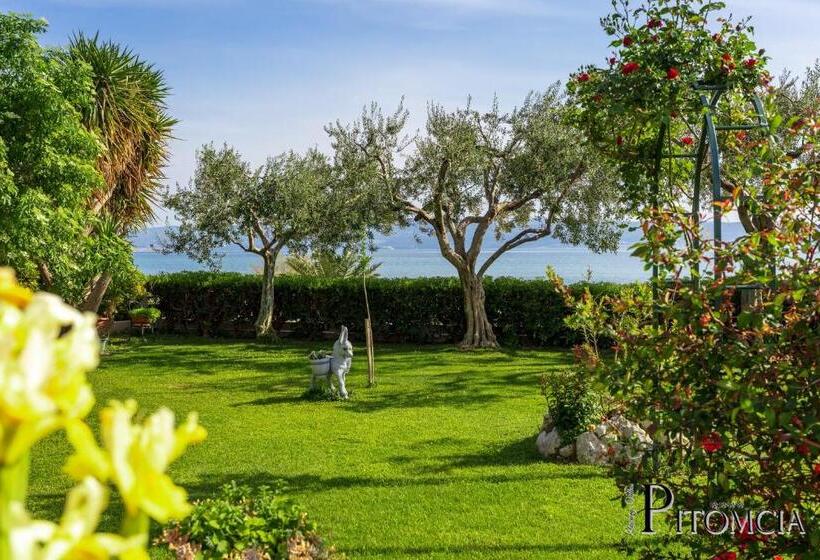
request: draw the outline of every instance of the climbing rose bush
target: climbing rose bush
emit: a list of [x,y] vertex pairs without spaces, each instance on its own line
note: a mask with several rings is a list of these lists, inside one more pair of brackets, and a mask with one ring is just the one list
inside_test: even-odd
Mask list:
[[[649,265],[659,265],[653,321],[616,327],[617,358],[601,362],[597,371],[612,393],[628,407],[628,414],[650,421],[649,435],[661,442],[684,433],[690,445],[663,452],[662,448],[637,468],[615,472],[620,486],[662,482],[674,489],[678,508],[712,510],[711,504],[739,504],[742,510],[799,512],[806,531],[764,536],[751,527],[735,535],[674,535],[654,540],[628,539],[624,546],[646,559],[681,558],[668,546],[685,544],[694,558],[799,558],[803,560],[820,557],[820,363],[820,265],[817,253],[820,241],[820,155],[817,151],[820,125],[815,118],[789,123],[788,133],[800,152],[783,155],[766,144],[756,145],[744,190],[719,206],[725,215],[743,194],[756,203],[754,211],[774,218],[770,227],[724,244],[703,238],[686,211],[646,210],[641,217],[645,238],[633,251]],[[677,523],[674,508],[667,516],[671,528]],[[700,244],[682,243],[685,236],[699,239]],[[696,263],[703,265],[700,274],[690,268]]]
[[[180,456],[188,445],[204,440],[206,434],[193,413],[182,426],[175,428],[174,414],[165,408],[148,417],[142,424],[133,424],[136,402],[112,403],[100,411],[103,443],[100,447],[84,420],[95,402],[86,374],[98,365],[99,351],[95,315],[76,311],[51,293],[32,293],[18,284],[11,269],[0,268],[0,560],[52,560],[67,559],[100,560],[117,557],[127,560],[147,560],[148,531],[150,518],[163,523],[173,517],[184,517],[190,510],[185,491],[175,485],[165,473],[169,463]],[[79,482],[68,494],[60,523],[32,520],[25,509],[30,449],[46,435],[64,428],[76,450],[66,464],[66,471]],[[114,484],[126,504],[120,534],[96,533],[99,520],[108,505],[109,482]]]
[[[767,89],[770,76],[766,69],[767,55],[755,45],[749,20],[734,21],[720,15],[725,11],[725,3],[700,0],[648,0],[633,8],[629,1],[613,0],[611,13],[601,20],[604,31],[611,39],[611,50],[601,65],[585,65],[570,77],[567,88],[574,107],[573,120],[602,153],[620,168],[629,201],[635,204],[651,200],[657,174],[674,170],[656,168],[655,156],[658,151],[686,153],[695,142],[693,131],[700,129],[703,117],[700,95],[692,91],[695,85],[702,84],[725,89],[723,111],[736,117],[748,103],[747,94]],[[669,160],[668,165],[680,166],[682,162]],[[667,196],[677,195],[674,189],[668,189]],[[691,182],[691,172],[686,174]]]

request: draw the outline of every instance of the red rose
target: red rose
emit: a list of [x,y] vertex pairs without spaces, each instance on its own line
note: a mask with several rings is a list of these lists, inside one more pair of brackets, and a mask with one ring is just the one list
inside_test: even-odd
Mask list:
[[623,45],[626,47],[630,47],[634,42],[634,40],[628,35],[624,37],[623,41]]
[[757,64],[757,60],[753,58],[752,58],[745,60],[743,64],[748,68],[754,68]]
[[627,62],[622,66],[621,73],[624,75],[628,75],[634,72],[639,69],[639,64],[635,62]]
[[796,446],[796,451],[800,454],[804,456],[808,456],[810,452],[810,448],[808,444],[804,442]]
[[687,146],[691,146],[694,142],[694,139],[690,136],[685,136],[680,139],[681,143]]
[[672,67],[667,70],[667,79],[672,80],[674,80],[678,78],[680,74],[677,68],[673,67]]
[[583,72],[577,77],[577,81],[582,83],[585,82],[589,81],[590,77],[589,73]]
[[713,453],[719,450],[723,447],[721,436],[716,432],[712,432],[705,435],[701,438],[701,447],[708,453]]
[[658,19],[650,19],[647,24],[647,25],[650,29],[659,28],[663,26],[663,21]]

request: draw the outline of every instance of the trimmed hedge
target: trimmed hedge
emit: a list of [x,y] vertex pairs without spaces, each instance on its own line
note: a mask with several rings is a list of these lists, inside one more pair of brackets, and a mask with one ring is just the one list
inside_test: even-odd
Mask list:
[[[194,333],[206,336],[252,337],[261,292],[261,276],[236,273],[180,272],[149,277],[147,288],[157,298],[165,320],[163,329],[176,333]],[[374,336],[377,341],[424,343],[460,341],[464,332],[463,295],[457,278],[435,277],[414,279],[398,278],[378,278],[367,280]],[[296,276],[277,277],[275,288],[275,329],[300,338],[318,338],[342,325],[347,325],[353,336],[361,340],[366,313],[361,279],[321,279]],[[569,310],[547,280],[523,280],[504,277],[485,280],[487,314],[500,342],[505,345],[565,346],[577,343],[578,337],[562,323]],[[573,290],[588,286],[594,295],[617,293],[619,284],[574,284]]]

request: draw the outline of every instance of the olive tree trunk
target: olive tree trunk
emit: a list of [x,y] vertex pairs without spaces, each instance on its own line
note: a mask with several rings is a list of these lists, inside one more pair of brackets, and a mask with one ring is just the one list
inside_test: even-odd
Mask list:
[[273,324],[274,310],[274,294],[276,253],[267,252],[262,255],[264,263],[262,289],[259,311],[255,325],[255,329],[257,337],[265,337],[274,336],[275,332]]
[[481,277],[469,270],[460,270],[459,275],[464,295],[464,308],[466,323],[466,331],[460,347],[464,349],[477,348],[496,348],[498,344],[491,325],[487,317],[485,302],[485,293]]

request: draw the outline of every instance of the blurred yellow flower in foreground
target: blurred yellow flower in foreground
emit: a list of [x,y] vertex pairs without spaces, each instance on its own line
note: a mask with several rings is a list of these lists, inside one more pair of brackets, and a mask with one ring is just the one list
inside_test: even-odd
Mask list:
[[170,463],[182,455],[188,446],[206,439],[206,430],[198,424],[196,413],[190,413],[185,423],[175,428],[174,412],[164,407],[151,415],[141,424],[131,423],[138,407],[135,401],[120,402],[114,400],[100,413],[103,448],[99,447],[86,424],[78,422],[68,425],[68,436],[76,452],[67,462],[65,469],[76,480],[90,475],[100,480],[112,480],[123,499],[127,515],[135,516],[142,512],[161,523],[186,517],[190,510],[186,490],[175,485],[165,473]]
[[57,296],[42,292],[33,294],[18,285],[9,269],[0,269],[0,465],[12,464],[21,459],[36,442],[70,420],[86,417],[93,404],[93,395],[86,378],[86,372],[96,367],[99,357],[99,346],[93,314],[80,312],[67,305]]
[[94,532],[108,503],[108,490],[95,479],[88,477],[68,493],[64,512],[59,524],[43,521],[22,522],[12,530],[12,541],[16,560],[106,560],[115,557],[125,560],[149,560],[145,549],[148,535],[139,535],[127,538],[114,534]]

